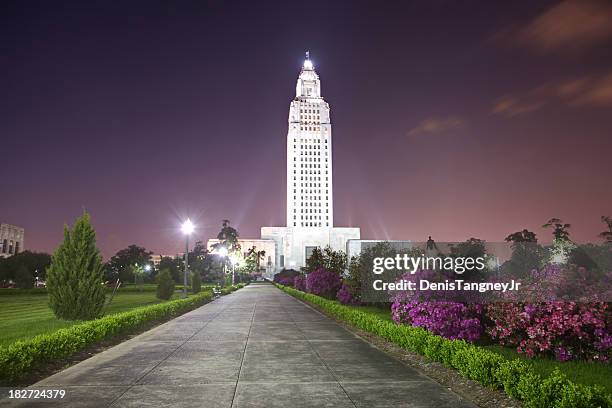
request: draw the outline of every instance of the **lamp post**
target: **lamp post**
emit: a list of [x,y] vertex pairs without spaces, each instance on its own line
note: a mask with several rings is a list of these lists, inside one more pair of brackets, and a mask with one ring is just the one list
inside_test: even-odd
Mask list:
[[224,259],[223,264],[223,272],[222,276],[221,287],[224,287],[225,285],[226,264],[226,258],[228,255],[228,251],[226,247],[223,246],[218,249],[218,255]]
[[182,294],[182,298],[187,298],[188,264],[189,237],[194,230],[194,226],[189,217],[182,225],[181,230],[185,235],[186,239],[184,263],[184,282]]

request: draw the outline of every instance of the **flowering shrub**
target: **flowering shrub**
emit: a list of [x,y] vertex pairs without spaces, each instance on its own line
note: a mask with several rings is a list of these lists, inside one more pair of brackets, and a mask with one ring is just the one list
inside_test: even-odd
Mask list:
[[294,288],[301,291],[306,291],[306,277],[303,275],[299,275],[295,277],[293,284]]
[[276,283],[283,284],[281,285],[288,286],[293,286],[295,277],[300,275],[301,274],[297,271],[289,269],[283,269],[282,271],[274,275],[273,280]]
[[612,320],[608,303],[597,300],[610,297],[607,293],[610,289],[605,276],[598,280],[592,271],[569,265],[550,264],[539,270],[533,270],[524,288],[528,296],[515,299],[510,298],[508,303],[491,304],[487,306],[487,313],[492,323],[488,333],[503,345],[516,347],[517,351],[531,357],[542,354],[554,356],[559,362],[578,358],[602,361],[607,361],[612,350],[612,334],[610,330],[610,324]]
[[554,355],[559,361],[565,361],[576,358],[585,358],[591,360],[607,361],[612,347],[612,334],[609,329],[610,311],[607,303],[601,302],[582,303],[556,301],[536,303],[502,303],[487,305],[487,314],[494,324],[488,331],[492,338],[497,339],[502,345],[515,346],[519,353],[524,353],[530,357],[540,354]]
[[340,276],[333,272],[328,271],[322,268],[320,268],[308,274],[306,280],[306,286],[307,292],[330,299],[336,299],[336,294],[342,283]]
[[338,291],[336,296],[339,302],[343,304],[350,305],[358,305],[361,303],[357,296],[354,295],[354,291],[352,287],[346,283],[342,283],[342,285]]
[[278,277],[277,283],[278,283],[285,286],[294,286],[294,282],[295,278],[293,277],[280,277],[279,279]]
[[481,322],[483,307],[478,304],[472,304],[468,305],[457,302],[447,301],[422,301],[412,300],[405,302],[397,300],[392,303],[392,317],[395,322],[399,324],[405,324],[424,328],[433,333],[449,339],[461,339],[473,342],[479,339],[483,331]]
[[[391,297],[392,305],[392,318],[395,323],[421,327],[433,333],[449,339],[460,339],[472,342],[478,340],[484,331],[482,323],[484,307],[478,303],[463,303],[453,299],[451,295],[437,293],[433,291],[422,291],[418,290],[398,292]],[[401,279],[414,282],[418,279],[426,279],[432,281],[438,279],[442,276],[431,270],[423,270],[416,274],[407,273],[403,275]]]

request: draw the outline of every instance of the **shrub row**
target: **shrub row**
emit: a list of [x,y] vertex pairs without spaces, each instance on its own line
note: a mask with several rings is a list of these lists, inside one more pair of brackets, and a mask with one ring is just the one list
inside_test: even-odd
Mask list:
[[456,369],[464,376],[490,387],[503,389],[507,394],[522,401],[526,408],[612,407],[612,396],[605,393],[603,387],[576,384],[567,379],[565,375],[556,369],[548,378],[543,378],[535,372],[529,363],[519,359],[510,360],[498,354],[474,345],[463,340],[449,340],[434,334],[422,328],[389,322],[349,306],[342,305],[315,295],[309,294],[281,285],[276,285],[288,294],[316,305],[333,316],[354,326],[379,336],[406,349]]
[[[0,384],[10,384],[27,374],[38,365],[68,356],[88,346],[104,339],[141,326],[146,323],[178,315],[200,306],[212,300],[212,294],[209,290],[183,299],[178,299],[154,305],[141,307],[125,312],[110,315],[97,319],[76,324],[70,327],[61,329],[51,333],[39,335],[27,340],[18,341],[0,349]],[[222,289],[222,294],[227,294],[245,286],[241,284]]]

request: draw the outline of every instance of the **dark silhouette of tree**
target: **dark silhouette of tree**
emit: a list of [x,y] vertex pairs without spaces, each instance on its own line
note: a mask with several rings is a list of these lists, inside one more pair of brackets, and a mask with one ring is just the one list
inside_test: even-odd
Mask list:
[[522,231],[515,232],[507,236],[505,239],[506,242],[520,243],[527,242],[531,242],[536,243],[537,241],[536,234],[524,228]]
[[0,280],[15,280],[17,272],[22,266],[26,268],[30,275],[44,281],[46,278],[46,271],[51,262],[51,254],[28,251],[27,250],[7,258],[0,258]]
[[110,259],[107,265],[107,277],[110,277],[112,281],[118,277],[123,282],[134,282],[134,267],[137,265],[142,266],[151,262],[151,258],[152,252],[148,251],[144,248],[136,245],[131,245],[126,248],[120,250]]
[[222,222],[222,227],[221,231],[217,235],[217,239],[220,241],[212,246],[215,250],[221,247],[225,247],[229,253],[238,252],[242,249],[238,241],[239,235],[237,230],[230,225],[230,221],[225,218]]
[[612,243],[612,217],[608,216],[601,216],[601,221],[607,226],[608,230],[609,231],[604,231],[599,234],[598,236],[603,239],[607,243]]
[[553,228],[553,236],[556,241],[569,241],[569,232],[568,230],[571,226],[571,224],[565,223],[559,218],[552,218],[541,227],[546,228]]

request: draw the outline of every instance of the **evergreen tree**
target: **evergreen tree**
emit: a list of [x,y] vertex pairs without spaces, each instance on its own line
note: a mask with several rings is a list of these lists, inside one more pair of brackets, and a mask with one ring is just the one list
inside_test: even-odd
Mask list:
[[175,290],[175,283],[171,275],[170,270],[166,269],[162,269],[158,275],[157,280],[158,278],[157,297],[160,299],[165,300],[169,300],[172,296]]
[[105,302],[105,290],[102,284],[103,278],[103,266],[100,253],[96,246],[96,237],[95,232],[90,223],[90,214],[84,213],[75,223],[72,230],[65,226],[64,231],[64,241],[53,254],[52,262],[48,270],[47,285],[50,307],[58,319],[73,320],[84,320],[93,319],[100,316]]
[[193,293],[195,294],[200,292],[201,290],[201,277],[199,272],[195,271],[196,272],[192,272],[191,286],[192,292]]

